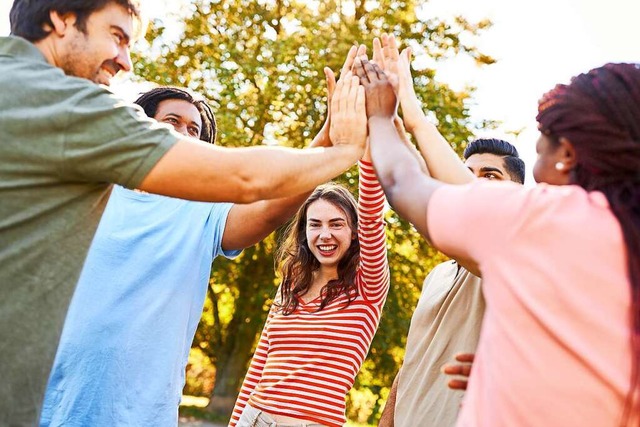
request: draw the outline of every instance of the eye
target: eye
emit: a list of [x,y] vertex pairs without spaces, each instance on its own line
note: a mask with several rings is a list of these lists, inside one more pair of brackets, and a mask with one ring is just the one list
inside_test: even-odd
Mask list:
[[335,229],[340,229],[344,227],[344,224],[340,223],[335,223],[330,226]]
[[125,40],[123,36],[121,34],[117,33],[113,33],[114,40],[115,40],[118,45],[122,45],[125,44]]
[[163,120],[163,122],[164,122],[172,124],[178,124],[178,120],[172,117],[168,117]]
[[198,128],[194,127],[190,127],[189,130],[190,135],[194,136],[195,137],[199,137],[200,135],[200,130]]

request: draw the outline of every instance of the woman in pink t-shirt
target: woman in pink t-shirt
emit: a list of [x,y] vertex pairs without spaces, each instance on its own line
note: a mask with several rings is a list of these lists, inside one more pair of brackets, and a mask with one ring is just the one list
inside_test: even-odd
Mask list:
[[[410,150],[406,149],[393,124],[396,97],[388,78],[378,67],[365,61],[356,61],[356,71],[365,87],[372,159],[391,205],[439,249],[481,273],[487,305],[480,342],[458,426],[597,426],[638,425],[640,411],[637,400],[640,344],[640,68],[635,64],[609,64],[573,78],[569,85],[558,86],[541,99],[538,118],[542,135],[537,143],[538,159],[533,173],[539,185],[530,189],[507,183],[476,182],[470,177],[465,185],[446,185],[424,173]],[[419,141],[427,134],[437,139],[437,130],[428,124],[412,89],[408,52],[392,59],[396,68],[384,66],[399,79],[398,92],[406,127]],[[463,169],[449,148],[442,158],[452,173]]]

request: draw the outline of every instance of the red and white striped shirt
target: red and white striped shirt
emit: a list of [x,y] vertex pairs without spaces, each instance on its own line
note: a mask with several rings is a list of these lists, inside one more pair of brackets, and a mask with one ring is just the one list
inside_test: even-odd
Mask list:
[[389,278],[384,221],[382,216],[385,199],[384,194],[370,163],[360,161],[358,214],[358,235],[361,251],[356,280],[359,294],[346,308],[347,295],[342,295],[318,312],[319,298],[306,304],[301,300],[295,312],[286,316],[280,313],[275,303],[271,308],[259,342],[235,405],[229,426],[234,427],[248,402],[255,408],[271,414],[292,417],[330,426],[342,426],[345,422],[345,399],[366,356],[378,326],[382,310],[389,288]]

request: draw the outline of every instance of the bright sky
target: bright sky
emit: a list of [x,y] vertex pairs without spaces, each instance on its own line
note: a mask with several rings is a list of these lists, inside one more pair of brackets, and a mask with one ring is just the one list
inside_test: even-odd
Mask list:
[[[481,132],[477,135],[503,137],[515,143],[525,160],[529,174],[535,160],[534,143],[537,137],[535,122],[537,99],[557,83],[566,83],[572,76],[608,62],[640,62],[640,25],[636,22],[640,16],[640,0],[609,0],[605,2],[590,0],[547,0],[527,1],[501,0],[431,0],[425,3],[424,11],[427,15],[440,16],[462,15],[473,20],[489,18],[495,25],[477,40],[482,51],[498,59],[496,64],[478,69],[472,61],[455,60],[439,66],[439,78],[459,89],[468,84],[477,87],[474,97],[473,118],[477,120],[489,119],[504,122],[498,131]],[[0,0],[0,35],[9,34],[9,11],[12,0]],[[168,9],[178,10],[180,2],[169,2],[165,0],[153,0],[154,11],[158,2],[167,4]],[[525,129],[516,141],[509,131]],[[526,179],[532,183],[530,174]]]

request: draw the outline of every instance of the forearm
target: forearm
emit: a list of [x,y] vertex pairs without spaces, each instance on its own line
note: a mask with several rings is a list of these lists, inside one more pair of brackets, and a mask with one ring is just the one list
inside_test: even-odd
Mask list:
[[369,131],[372,157],[379,180],[392,207],[404,218],[411,222],[422,235],[428,238],[427,221],[426,213],[428,204],[433,193],[442,183],[431,178],[422,170],[418,161],[401,140],[391,120],[374,117],[369,119]]
[[316,148],[303,150],[273,147],[224,148],[184,141],[180,141],[160,160],[144,180],[140,188],[145,191],[192,200],[219,202],[249,203],[260,200],[294,196],[311,190],[316,186],[333,178],[354,164],[362,154],[362,148],[358,146],[344,145],[326,148]]
[[383,217],[383,212],[385,204],[385,199],[383,191],[373,169],[373,165],[363,159],[359,164],[359,184],[358,217],[359,226],[358,235],[361,252],[361,272],[364,277],[367,287],[368,297],[374,299],[386,296],[389,282],[389,277],[386,242],[385,223]]
[[455,152],[433,124],[424,117],[423,119],[418,121],[416,125],[409,130],[415,138],[420,151],[427,164],[431,176],[440,181],[451,184],[464,184],[475,180],[474,176],[464,164]]
[[236,250],[243,249],[258,243],[287,221],[297,210],[309,195],[309,191],[296,196],[271,200],[261,201],[245,205],[238,204],[234,205],[229,214],[223,238],[222,244],[223,250]]
[[397,386],[400,373],[398,372],[393,382],[392,386],[379,422],[378,427],[394,427],[394,422],[395,408],[397,392]]

